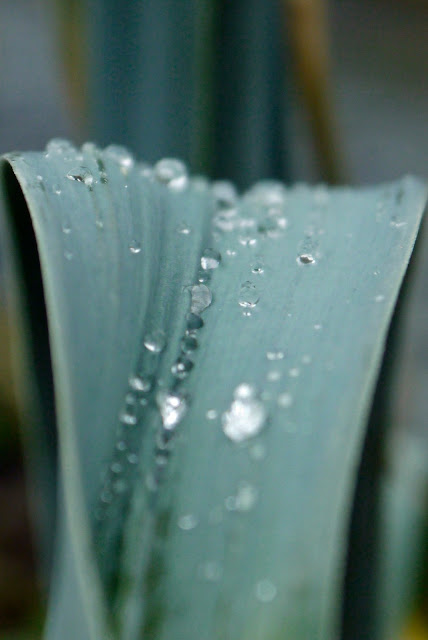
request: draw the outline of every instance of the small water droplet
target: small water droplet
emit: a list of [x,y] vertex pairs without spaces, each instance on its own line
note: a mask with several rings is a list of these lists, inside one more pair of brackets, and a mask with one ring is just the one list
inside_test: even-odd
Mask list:
[[376,301],[374,302],[381,302],[385,300],[385,296],[382,294],[378,294],[380,295],[375,296],[374,300]]
[[304,354],[306,355],[303,355],[301,360],[303,364],[307,365],[311,363],[312,361],[312,357],[308,354]]
[[58,185],[54,185],[52,188],[53,193],[56,195],[61,195],[62,191],[60,187]]
[[66,250],[65,252],[64,250],[64,256],[66,260],[71,261],[73,258],[73,253],[70,251]]
[[112,473],[117,474],[118,474],[122,473],[123,469],[123,467],[121,463],[117,462],[113,462],[110,467]]
[[266,356],[269,361],[276,361],[284,359],[285,355],[285,354],[282,350],[274,349],[273,350],[269,350],[266,352]]
[[68,234],[71,233],[71,228],[70,224],[65,222],[62,226],[62,230],[64,234]]
[[297,258],[298,263],[306,265],[309,264],[314,264],[315,262],[315,260],[312,254],[306,253],[302,254]]
[[137,254],[141,252],[141,244],[134,240],[133,239],[129,245],[129,249],[132,254]]
[[267,412],[262,402],[258,399],[255,388],[247,384],[241,384],[235,389],[234,398],[229,409],[222,416],[222,425],[225,435],[234,442],[242,442],[256,435],[262,430],[265,425],[267,417]]
[[119,451],[124,451],[127,449],[127,445],[125,441],[123,440],[121,440],[116,443],[116,449]]
[[198,315],[211,305],[212,301],[212,294],[210,290],[205,284],[199,284],[188,287],[191,294],[191,313]]
[[256,306],[260,298],[259,294],[255,285],[249,281],[247,281],[242,284],[239,294],[238,299],[238,304],[243,307],[248,307],[252,308]]
[[180,391],[160,390],[157,394],[156,401],[162,420],[164,428],[168,430],[173,430],[177,426],[184,416],[188,408],[188,400],[186,395]]
[[207,248],[203,253],[200,261],[202,269],[209,270],[216,269],[219,265],[221,261],[221,254],[216,250],[211,248]]
[[224,209],[229,210],[234,208],[236,204],[238,199],[238,195],[237,191],[235,187],[232,182],[220,180],[212,183],[212,192],[215,198],[218,209]]
[[235,257],[237,254],[237,252],[236,251],[231,249],[227,249],[226,251],[226,255],[227,255],[231,257]]
[[115,145],[114,144],[107,146],[104,150],[104,154],[109,158],[119,164],[122,175],[127,175],[135,165],[135,161],[133,156],[129,150],[125,147],[120,145]]
[[237,493],[235,497],[235,509],[240,512],[247,512],[251,510],[254,506],[256,502],[258,497],[258,493],[257,489],[247,482],[243,481],[238,485],[238,489]]
[[221,579],[223,571],[221,565],[216,562],[212,561],[207,561],[199,566],[198,571],[200,577],[205,580],[209,582],[217,582]]
[[177,227],[177,232],[183,235],[190,235],[192,231],[192,228],[185,222],[181,222]]
[[194,352],[198,347],[198,342],[196,337],[192,335],[185,335],[181,340],[181,348],[182,352],[186,354]]
[[188,376],[189,373],[195,364],[187,357],[183,356],[183,357],[178,358],[171,368],[171,371],[174,376],[179,379],[183,379]]
[[396,228],[401,228],[407,225],[407,222],[403,221],[401,221],[391,220],[390,225],[391,227]]
[[186,325],[187,331],[195,331],[202,328],[204,324],[203,319],[197,314],[192,312],[187,314],[186,319]]
[[134,453],[130,453],[127,455],[127,459],[129,463],[134,465],[138,463],[138,455]]
[[107,504],[111,503],[113,499],[113,495],[112,492],[107,489],[106,489],[101,492],[100,498],[102,502]]
[[137,392],[144,393],[148,393],[151,389],[153,384],[152,379],[148,377],[144,378],[138,375],[134,375],[129,378],[129,384],[131,389]]
[[282,375],[281,371],[277,370],[272,370],[274,371],[269,371],[267,375],[267,380],[270,382],[275,382],[281,379]]
[[180,160],[173,158],[166,158],[157,162],[154,167],[154,175],[157,180],[175,191],[181,191],[187,188],[189,180],[186,165]]
[[253,247],[257,245],[257,240],[258,239],[253,236],[249,235],[240,235],[238,238],[238,242],[243,246],[249,247]]
[[209,409],[208,411],[207,409],[206,415],[205,413],[207,419],[210,420],[216,420],[218,416],[218,412],[214,409]]
[[143,162],[142,161],[139,165],[139,171],[141,176],[149,180],[153,180],[153,167],[147,163]]
[[136,399],[132,393],[127,393],[125,400],[125,405],[119,415],[119,420],[124,424],[128,426],[133,426],[137,424],[137,414]]
[[322,324],[317,323],[319,324],[314,324],[314,330],[319,331],[322,329]]
[[67,155],[65,154],[71,155],[75,153],[76,149],[72,143],[69,140],[60,138],[54,138],[48,142],[46,146],[46,150],[49,155],[58,155],[56,154]]
[[117,478],[113,481],[112,486],[112,488],[114,492],[118,494],[122,494],[126,491],[128,490],[129,486],[127,481],[123,478]]
[[260,274],[264,273],[264,262],[261,258],[257,258],[251,265],[251,269],[254,274]]
[[263,579],[256,583],[255,589],[255,593],[256,597],[260,602],[264,603],[268,603],[274,600],[277,594],[277,589],[275,585],[268,579]]
[[266,456],[266,449],[264,445],[260,442],[258,442],[251,446],[249,453],[252,459],[256,461],[258,461],[263,460]]
[[192,515],[191,513],[180,516],[178,520],[178,525],[181,530],[185,531],[189,531],[195,528],[198,524],[198,518],[193,514]]
[[157,329],[145,335],[143,343],[147,350],[153,353],[158,353],[162,352],[166,345],[166,336],[164,331],[160,329]]
[[294,367],[289,370],[289,376],[292,377],[298,377],[300,374],[300,370],[298,367]]
[[203,283],[205,283],[210,282],[212,275],[210,270],[205,270],[201,268],[201,269],[198,270],[197,278],[198,282]]
[[284,408],[288,408],[292,405],[293,401],[293,398],[291,394],[287,392],[283,392],[278,396],[277,401],[277,403],[279,407]]
[[67,173],[66,177],[71,180],[79,182],[84,184],[90,188],[92,188],[94,181],[93,175],[89,169],[83,166],[81,166],[73,169]]

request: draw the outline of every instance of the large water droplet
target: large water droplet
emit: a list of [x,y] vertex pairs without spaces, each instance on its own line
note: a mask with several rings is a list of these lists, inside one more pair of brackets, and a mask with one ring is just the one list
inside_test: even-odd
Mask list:
[[211,305],[212,301],[212,294],[210,290],[206,285],[202,284],[191,286],[187,288],[190,290],[191,296],[191,313],[198,315]]
[[216,269],[219,265],[221,261],[221,254],[216,250],[211,248],[207,248],[203,253],[201,259],[201,267],[205,270],[209,270]]
[[147,350],[153,353],[158,353],[162,352],[166,345],[166,336],[164,331],[160,329],[157,329],[145,335],[143,343]]
[[184,379],[190,372],[194,365],[194,363],[187,357],[183,356],[183,357],[178,358],[171,368],[171,371],[174,376],[179,379]]
[[260,298],[259,294],[255,285],[249,281],[247,281],[242,284],[238,297],[238,304],[243,307],[251,308],[256,306]]
[[162,420],[164,428],[168,430],[173,430],[177,426],[184,416],[188,408],[188,400],[186,395],[180,391],[160,390],[156,396],[156,401]]
[[82,183],[91,188],[94,182],[93,176],[90,170],[84,166],[80,166],[75,168],[68,172],[66,176],[68,179],[76,181]]
[[243,384],[238,386],[235,390],[234,395],[234,399],[230,407],[222,416],[222,424],[223,430],[226,436],[235,442],[242,442],[257,435],[261,431],[265,425],[267,417],[267,413],[263,404],[259,399],[255,389],[250,385]]
[[154,175],[157,180],[167,186],[171,189],[176,191],[180,191],[184,189],[188,186],[188,175],[186,165],[180,160],[173,158],[166,158],[157,162],[154,167]]

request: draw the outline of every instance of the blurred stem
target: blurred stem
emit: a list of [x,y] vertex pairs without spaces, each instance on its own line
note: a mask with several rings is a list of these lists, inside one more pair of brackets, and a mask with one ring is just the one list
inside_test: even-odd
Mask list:
[[301,90],[305,108],[308,114],[317,158],[323,179],[332,184],[346,182],[347,174],[345,167],[338,125],[334,107],[331,73],[330,42],[326,0],[284,0],[285,17],[289,25],[290,41],[294,62],[297,83]]

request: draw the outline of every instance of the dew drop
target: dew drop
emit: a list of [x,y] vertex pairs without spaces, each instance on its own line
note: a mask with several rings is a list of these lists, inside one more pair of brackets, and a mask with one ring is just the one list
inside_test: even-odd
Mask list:
[[205,413],[207,419],[210,420],[216,420],[218,416],[218,412],[214,409],[209,409],[208,411],[207,409],[206,415]]
[[73,253],[70,251],[66,250],[65,252],[64,250],[64,256],[66,260],[71,261],[73,258]]
[[129,244],[129,249],[132,254],[137,254],[141,252],[141,244],[134,240]]
[[125,441],[123,440],[121,440],[116,443],[116,449],[119,451],[124,451],[127,449],[127,445]]
[[278,396],[277,401],[277,403],[279,407],[284,408],[288,408],[292,405],[293,401],[293,398],[291,394],[287,392],[283,392]]
[[303,364],[307,365],[311,363],[312,361],[312,357],[308,354],[306,354],[302,356],[301,360]]
[[221,254],[216,250],[211,248],[207,248],[203,253],[200,261],[202,269],[209,270],[216,269],[219,265],[221,261]]
[[185,164],[180,160],[173,158],[166,158],[157,162],[154,167],[154,176],[160,183],[164,184],[174,191],[182,191],[187,187],[189,182],[187,169]]
[[269,371],[267,375],[267,380],[270,382],[277,382],[282,376],[282,375],[281,371],[277,370],[272,370],[274,371]]
[[126,176],[134,166],[135,162],[134,158],[130,151],[126,147],[119,145],[108,145],[104,151],[105,155],[111,159],[119,164],[121,171]]
[[188,354],[194,352],[198,347],[198,341],[196,337],[192,335],[185,335],[181,340],[181,349],[183,353]]
[[315,260],[312,254],[306,253],[302,254],[297,258],[298,263],[307,265],[308,264],[314,264],[315,262]]
[[249,235],[241,235],[238,237],[238,241],[242,246],[251,247],[256,246],[257,242],[257,238],[253,236]]
[[183,356],[183,357],[178,358],[171,368],[171,371],[174,376],[179,379],[183,379],[187,377],[194,365],[194,363],[187,357]]
[[162,352],[166,345],[166,336],[164,331],[160,329],[157,329],[147,334],[144,338],[143,343],[147,350],[153,353],[158,353]]
[[71,227],[69,223],[64,223],[62,226],[62,230],[64,234],[68,234],[71,233]]
[[300,374],[300,370],[298,367],[294,367],[289,370],[289,376],[294,378],[299,376]]
[[251,269],[254,274],[260,274],[264,273],[264,262],[261,258],[257,258],[251,265]]
[[189,531],[195,528],[198,524],[198,518],[193,514],[192,515],[191,513],[180,516],[178,520],[178,525],[181,530],[185,531]]
[[266,352],[266,356],[269,361],[278,361],[284,359],[285,355],[283,351],[275,349],[276,350],[269,350]]
[[237,202],[238,196],[237,191],[235,187],[232,182],[220,180],[213,182],[212,187],[212,192],[215,198],[218,208],[227,210],[234,208]]
[[192,228],[185,222],[181,222],[177,227],[177,231],[179,234],[186,235],[190,235],[192,231]]
[[127,459],[129,463],[134,465],[138,463],[138,455],[134,453],[130,453],[127,455]]
[[129,384],[131,389],[137,392],[142,393],[147,393],[151,390],[152,386],[152,382],[151,378],[144,378],[138,375],[134,375],[129,378]]
[[117,462],[113,462],[110,467],[112,473],[117,474],[118,474],[122,473],[123,469],[123,467],[121,463]]
[[238,487],[237,493],[235,497],[235,509],[240,512],[247,512],[251,510],[254,506],[256,502],[258,497],[258,493],[257,489],[247,482],[241,482]]
[[74,146],[69,140],[60,138],[54,138],[48,142],[46,146],[46,150],[49,155],[58,155],[73,154],[76,152],[76,148]]
[[188,400],[186,395],[180,391],[162,390],[157,393],[156,401],[162,420],[164,428],[168,430],[173,430],[177,426],[184,416],[188,408]]
[[80,166],[68,172],[66,176],[68,179],[82,183],[91,188],[94,182],[93,176],[90,170],[84,166]]
[[197,314],[192,312],[187,314],[186,319],[186,327],[188,331],[195,331],[203,327],[204,323],[202,318]]
[[374,302],[381,302],[385,300],[385,296],[382,294],[378,294],[380,295],[375,296],[374,300],[376,301]]
[[221,579],[223,571],[221,565],[213,561],[207,561],[199,566],[198,572],[201,578],[209,582],[217,582]]
[[211,305],[212,301],[212,294],[210,290],[205,284],[200,284],[187,287],[190,291],[191,295],[191,313],[198,315]]
[[256,391],[251,385],[245,384],[241,384],[235,389],[234,398],[229,409],[222,416],[222,427],[226,436],[234,442],[242,442],[257,435],[262,430],[265,425],[267,417],[267,413],[263,404],[257,396]]
[[273,583],[268,579],[263,579],[256,583],[255,589],[255,593],[256,597],[260,602],[264,603],[268,603],[274,600],[277,594],[277,589]]
[[119,415],[119,418],[122,423],[128,426],[132,426],[137,424],[137,413],[136,400],[133,394],[131,393],[126,395],[125,401],[125,405]]
[[243,307],[252,308],[256,306],[259,300],[259,294],[255,285],[249,281],[243,283],[239,292],[238,300],[238,304]]

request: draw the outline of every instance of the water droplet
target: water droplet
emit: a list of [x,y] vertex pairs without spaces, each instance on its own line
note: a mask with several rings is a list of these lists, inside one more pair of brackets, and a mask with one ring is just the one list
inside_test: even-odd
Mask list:
[[188,400],[186,395],[179,391],[162,390],[157,393],[156,401],[162,420],[164,428],[168,430],[172,430],[177,426],[184,416],[188,408]]
[[141,252],[141,244],[134,240],[133,239],[129,245],[129,249],[132,254],[137,254]]
[[235,497],[235,509],[240,512],[247,512],[251,510],[254,506],[256,502],[258,497],[258,493],[257,489],[247,482],[244,481],[239,484],[237,493]]
[[203,327],[204,324],[203,320],[198,314],[194,313],[188,313],[186,317],[186,327],[188,331],[195,331]]
[[284,359],[285,355],[285,353],[281,350],[276,349],[272,350],[268,350],[266,353],[266,356],[269,361],[276,361]]
[[113,498],[113,494],[107,489],[106,489],[101,492],[100,498],[102,502],[108,504],[112,502]]
[[157,329],[145,335],[143,343],[147,350],[153,353],[158,353],[162,352],[166,345],[166,336],[164,331],[160,329]]
[[401,221],[391,220],[390,225],[391,227],[396,228],[401,228],[407,225],[407,222],[403,221]]
[[236,204],[238,199],[238,195],[237,191],[235,187],[231,182],[227,181],[220,180],[212,183],[212,192],[216,200],[217,208],[229,210],[234,208]]
[[62,230],[64,234],[68,234],[71,233],[71,227],[69,223],[65,222],[62,226]]
[[221,565],[213,561],[207,561],[199,566],[198,571],[201,578],[209,582],[216,582],[220,580],[222,576],[222,569]]
[[189,373],[195,364],[187,357],[183,356],[183,357],[178,358],[171,368],[171,371],[174,376],[179,379],[184,379]]
[[154,167],[154,175],[157,180],[175,191],[183,191],[188,185],[188,175],[186,165],[181,161],[174,158],[166,158],[157,162]]
[[205,415],[208,420],[213,420],[217,419],[218,415],[218,412],[214,409],[209,409],[209,411],[208,409]]
[[125,400],[125,405],[119,415],[119,420],[124,424],[128,426],[132,426],[137,424],[137,412],[136,399],[132,393],[127,393]]
[[211,271],[209,270],[205,270],[201,268],[201,269],[198,270],[197,278],[198,282],[202,283],[206,283],[210,281],[212,276]]
[[260,442],[256,443],[250,448],[249,453],[252,459],[256,461],[258,461],[263,460],[266,456],[266,449],[264,445]]
[[251,269],[254,274],[260,274],[264,273],[264,262],[261,258],[257,258],[251,265]]
[[257,242],[257,238],[253,236],[249,235],[240,235],[238,238],[238,242],[243,246],[250,247],[252,247],[256,246]]
[[304,354],[306,355],[303,355],[301,360],[303,364],[307,365],[311,363],[312,361],[312,357],[308,354]]
[[66,260],[71,261],[73,258],[73,253],[70,251],[66,250],[65,252],[64,250],[64,256]]
[[112,488],[116,494],[121,494],[128,490],[129,486],[127,481],[125,479],[121,478],[117,478],[113,481],[112,486]]
[[133,465],[138,463],[138,455],[134,453],[129,453],[127,457],[128,462]]
[[380,295],[375,296],[374,300],[376,301],[374,302],[381,302],[385,300],[385,296],[382,294],[378,294]]
[[273,583],[268,579],[263,579],[256,583],[255,589],[255,593],[256,597],[260,602],[264,603],[268,603],[274,600],[277,594],[277,589]]
[[227,249],[226,251],[226,255],[227,255],[231,257],[235,257],[237,254],[237,252],[236,251],[231,249]]
[[119,164],[122,174],[127,175],[134,166],[135,162],[134,158],[130,151],[126,147],[119,145],[108,145],[104,150],[104,154],[111,159]]
[[255,389],[251,385],[243,384],[235,388],[234,399],[230,407],[222,416],[222,425],[225,435],[233,441],[239,443],[257,435],[262,430],[265,425],[267,417],[267,413],[263,404],[258,398]]
[[181,530],[185,531],[189,531],[195,528],[198,524],[198,518],[193,514],[192,515],[191,513],[180,516],[178,520],[178,525]]
[[206,285],[202,284],[191,286],[187,288],[190,290],[191,296],[191,313],[198,315],[211,305],[212,301],[212,294],[210,290]]
[[61,195],[62,192],[61,188],[57,185],[53,185],[52,190],[55,195]]
[[320,331],[322,328],[322,324],[321,324],[317,323],[319,324],[314,324],[314,328],[316,331]]
[[181,348],[182,352],[186,354],[191,353],[197,349],[198,347],[198,342],[196,337],[192,335],[185,335],[181,340]]
[[243,307],[248,307],[252,308],[256,306],[260,298],[259,294],[255,285],[249,281],[247,281],[242,284],[239,294],[238,299],[238,304]]
[[275,382],[279,380],[282,376],[282,375],[281,371],[277,370],[272,370],[274,371],[269,371],[267,375],[267,380],[270,382]]
[[125,441],[123,440],[121,440],[116,443],[116,449],[119,451],[124,451],[127,449],[127,445]]
[[278,395],[277,402],[278,406],[282,408],[288,408],[292,405],[293,401],[293,398],[291,394],[287,392],[284,392]]
[[60,138],[54,138],[48,142],[46,146],[46,150],[49,155],[54,155],[59,154],[63,155],[67,154],[71,155],[76,153],[76,149],[74,146],[69,140]]
[[315,263],[315,259],[314,258],[311,254],[307,253],[303,253],[305,254],[301,254],[297,259],[298,263],[303,264],[313,264]]
[[117,462],[113,462],[110,467],[112,473],[117,474],[118,474],[122,473],[123,469],[123,467],[121,463]]
[[209,270],[216,269],[219,265],[221,261],[221,254],[214,249],[208,247],[203,253],[201,259],[201,267],[205,270]]
[[84,184],[90,188],[92,188],[94,181],[93,175],[89,169],[83,166],[75,168],[68,172],[66,176],[68,179],[76,181]]
[[294,367],[289,370],[289,376],[292,377],[298,377],[300,374],[300,370],[298,367]]
[[192,231],[192,228],[185,222],[181,222],[177,227],[177,232],[183,235],[190,235]]
[[131,389],[137,392],[143,393],[147,393],[151,390],[152,386],[152,379],[148,377],[146,378],[136,375],[129,377],[129,384]]
[[139,164],[139,171],[141,176],[149,180],[153,180],[153,170],[152,166],[147,163],[143,162]]

